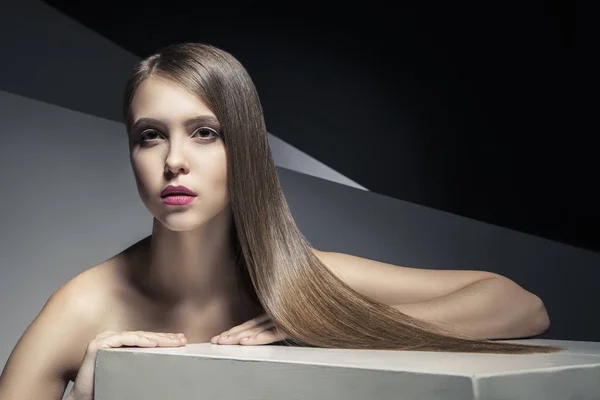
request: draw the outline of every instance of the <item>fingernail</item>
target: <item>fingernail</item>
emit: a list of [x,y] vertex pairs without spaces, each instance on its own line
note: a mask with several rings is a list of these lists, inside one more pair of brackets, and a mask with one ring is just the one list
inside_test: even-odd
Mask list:
[[249,337],[245,337],[240,340],[244,342],[250,339],[249,338]]
[[222,336],[221,339],[225,340],[230,336],[228,335],[224,335],[226,336]]

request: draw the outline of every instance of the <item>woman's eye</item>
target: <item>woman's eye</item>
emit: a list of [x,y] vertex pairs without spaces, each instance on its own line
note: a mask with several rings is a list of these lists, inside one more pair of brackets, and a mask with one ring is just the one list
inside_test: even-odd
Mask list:
[[154,135],[158,135],[158,132],[154,130],[146,130],[139,135],[139,140],[143,142],[148,140],[149,139],[153,139],[152,136]]
[[214,137],[218,136],[218,134],[214,129],[207,127],[201,127],[194,132],[194,134],[199,133],[200,137],[204,139],[210,139]]

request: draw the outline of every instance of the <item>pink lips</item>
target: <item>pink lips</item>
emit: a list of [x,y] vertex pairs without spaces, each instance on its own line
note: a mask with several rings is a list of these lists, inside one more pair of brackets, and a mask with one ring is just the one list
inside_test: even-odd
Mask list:
[[161,196],[165,204],[172,205],[185,205],[191,203],[195,198],[198,195],[192,191],[184,186],[177,186],[169,185],[161,192]]
[[163,202],[166,204],[171,205],[185,205],[190,203],[196,198],[195,196],[181,195],[170,195],[163,198]]
[[170,185],[165,188],[162,191],[160,196],[163,197],[174,194],[183,195],[196,196],[198,195],[186,187],[184,186],[176,186]]

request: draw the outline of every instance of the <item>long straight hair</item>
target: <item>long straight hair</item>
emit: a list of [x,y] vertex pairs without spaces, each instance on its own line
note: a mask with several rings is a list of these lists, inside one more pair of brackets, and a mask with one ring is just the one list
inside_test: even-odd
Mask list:
[[261,306],[277,328],[289,336],[288,344],[332,348],[409,350],[454,352],[522,354],[533,353],[549,353],[559,351],[560,347],[523,345],[489,341],[451,332],[442,326],[417,319],[357,292],[336,276],[312,252],[309,242],[300,231],[292,216],[280,185],[269,145],[262,107],[255,87],[245,68],[228,52],[210,45],[195,43],[180,43],[165,47],[141,61],[135,67],[124,92],[123,115],[128,133],[131,126],[130,106],[137,88],[144,80],[153,75],[165,78],[189,91],[203,100],[220,121],[222,138],[227,152],[227,171],[232,219],[231,238],[243,287],[255,302]]

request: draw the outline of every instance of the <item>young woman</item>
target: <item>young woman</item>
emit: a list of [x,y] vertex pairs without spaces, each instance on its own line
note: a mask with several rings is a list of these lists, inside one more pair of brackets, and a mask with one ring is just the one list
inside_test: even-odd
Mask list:
[[[154,217],[152,234],[110,259],[79,274],[55,292],[15,346],[0,379],[0,399],[60,399],[69,380],[75,383],[69,397],[74,400],[93,399],[94,359],[99,348],[125,346],[178,346],[200,342],[247,345],[275,343],[322,347],[505,353],[554,352],[559,348],[491,342],[484,339],[526,337],[542,333],[549,324],[541,299],[500,275],[482,271],[422,270],[397,266],[344,254],[319,251],[311,247],[296,226],[281,190],[270,151],[261,105],[254,86],[244,67],[227,52],[208,45],[186,43],[170,46],[138,63],[126,87],[123,112],[129,137],[130,159],[141,200]],[[506,304],[485,316],[465,306],[472,302]]]

